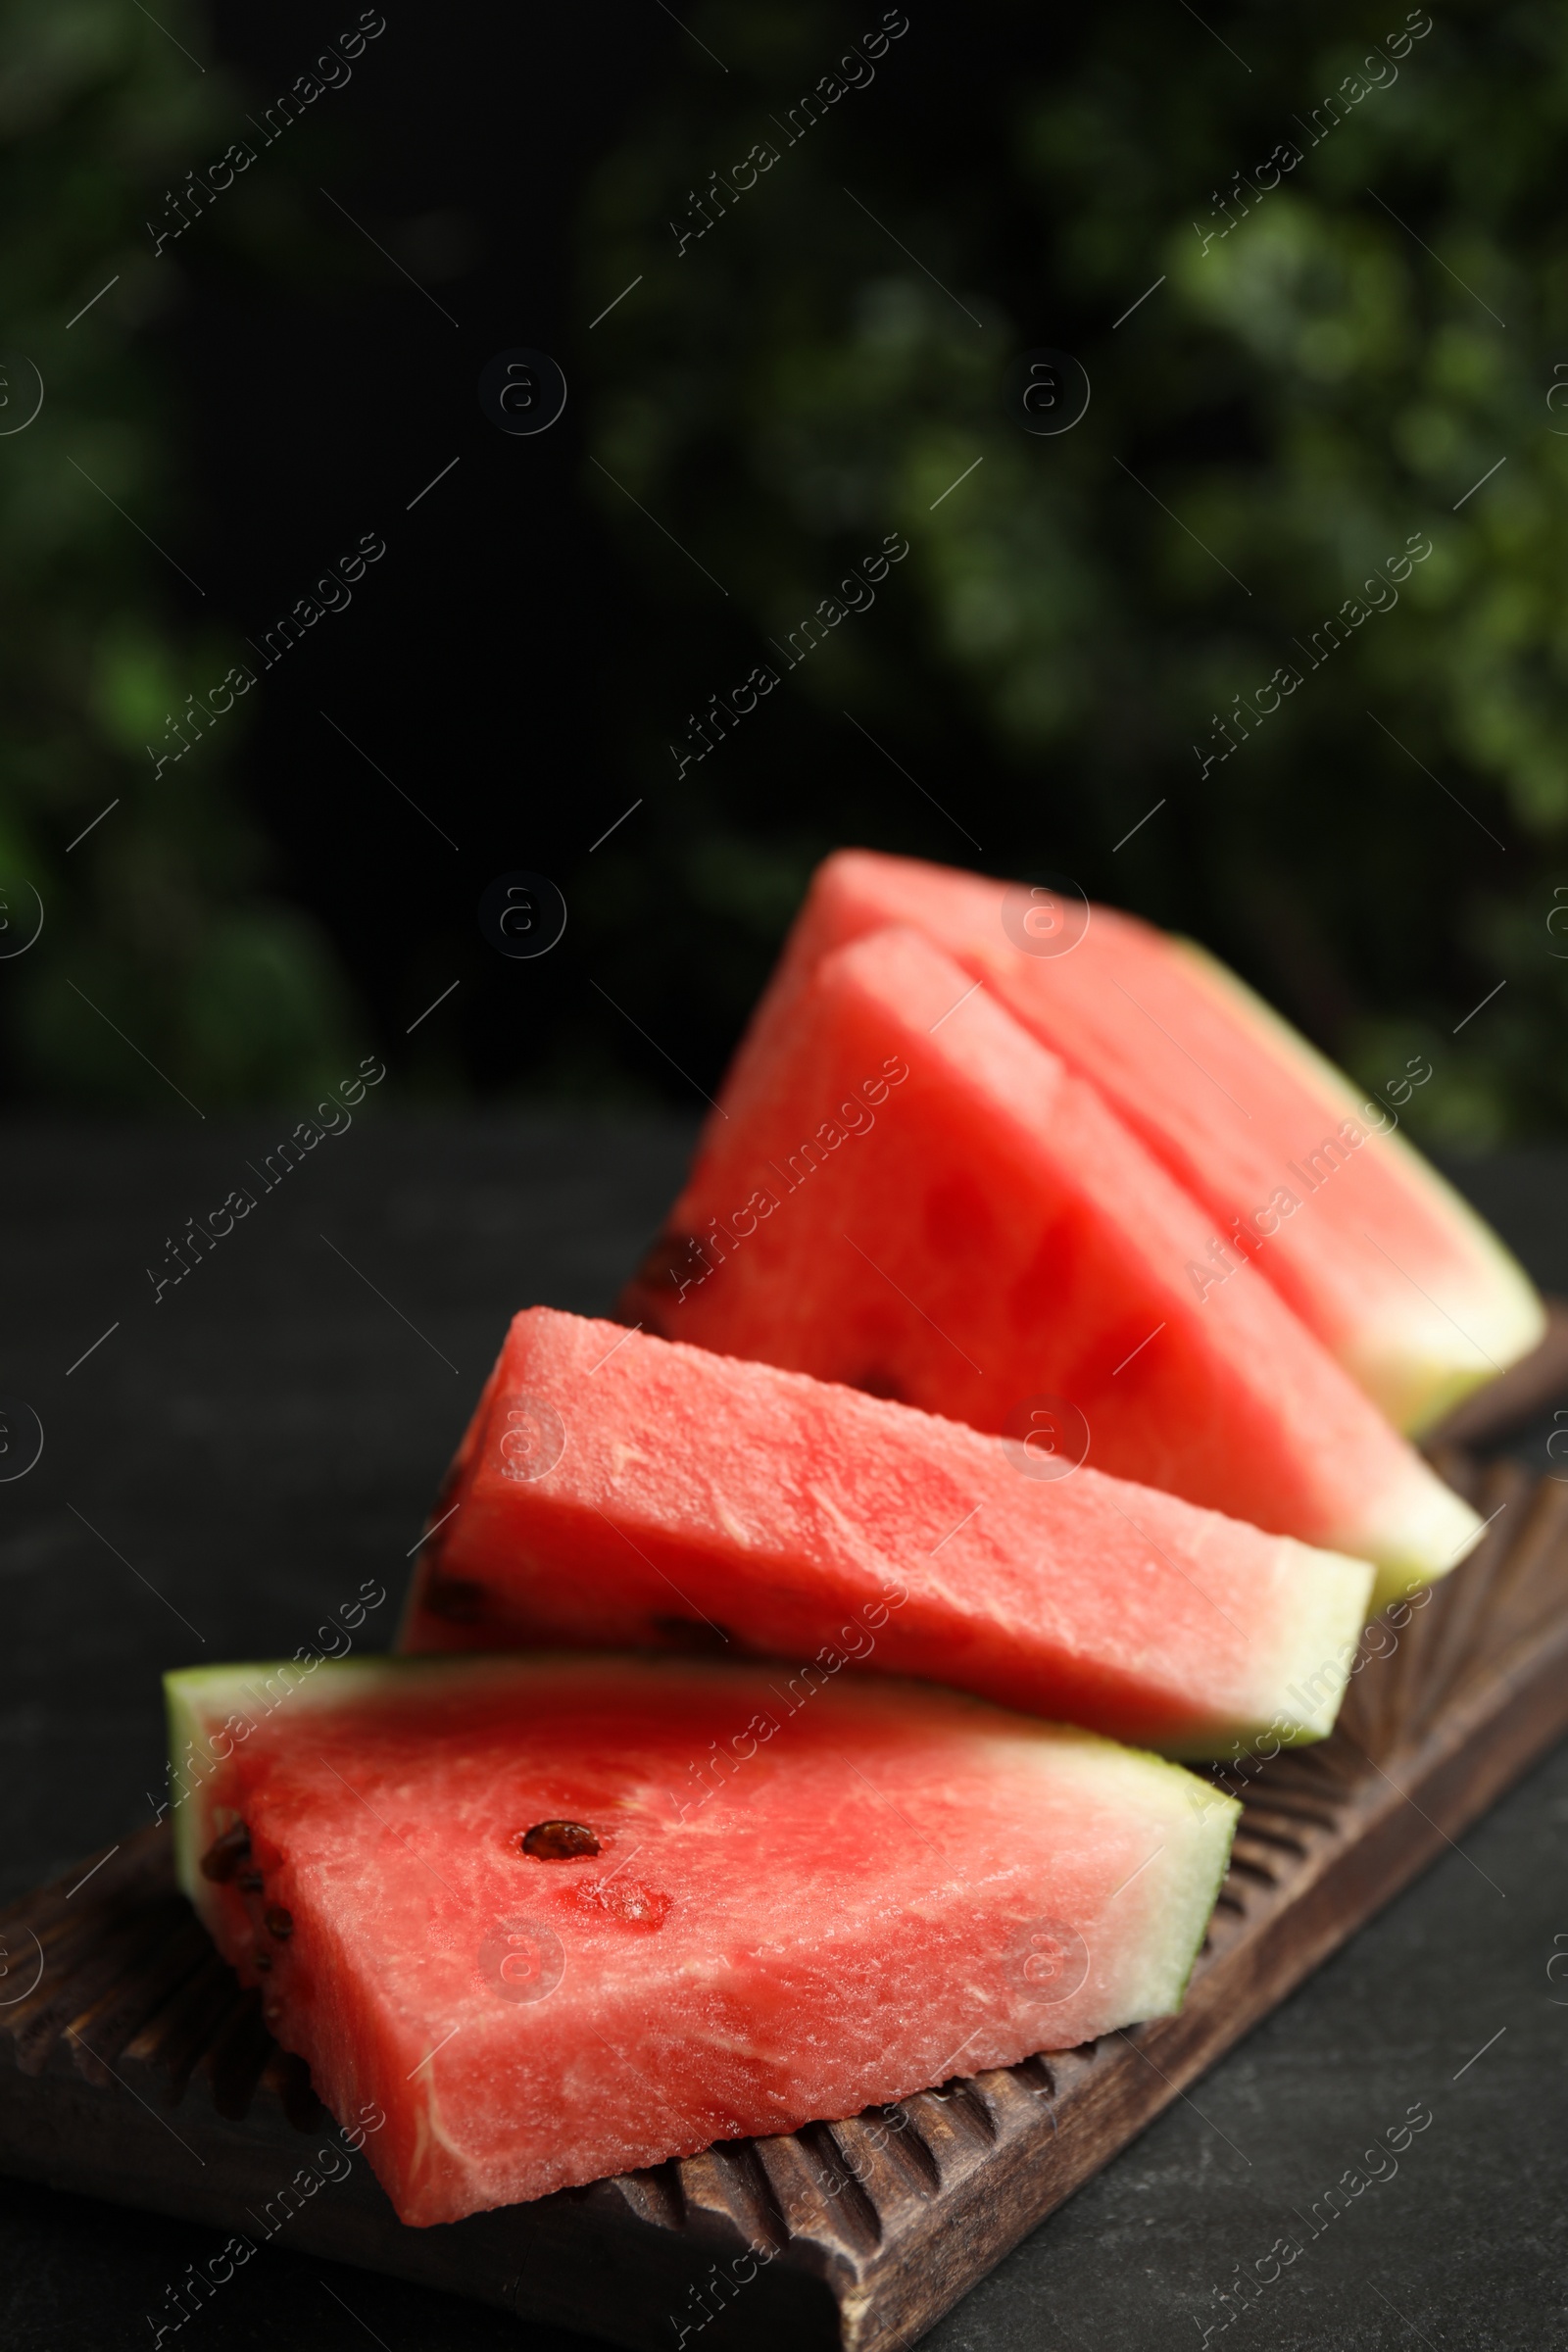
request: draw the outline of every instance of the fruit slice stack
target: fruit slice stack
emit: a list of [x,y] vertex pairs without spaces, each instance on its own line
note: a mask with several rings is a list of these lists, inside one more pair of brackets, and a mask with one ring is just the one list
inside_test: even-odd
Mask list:
[[401,1635],[401,1658],[205,1670],[169,1678],[181,1879],[219,1942],[338,2114],[385,2114],[367,2151],[405,2222],[427,2225],[751,2133],[779,2133],[1178,2007],[1224,1869],[1237,1808],[1167,1757],[1329,1731],[1367,1609],[1451,1568],[1480,1524],[1396,1433],[1533,1344],[1541,1309],[1517,1268],[1395,1134],[1226,974],[1128,918],[929,867],[849,853],[822,869],[680,1197],[614,1327],[538,1308],[517,1316],[439,1499]]
[[1212,1284],[1212,1220],[1105,1102],[940,948],[908,928],[884,928],[826,955],[744,1047],[664,1234],[622,1304],[628,1319],[664,1335],[856,1386],[1001,1433],[1043,1395],[1087,1429],[1090,1462],[1278,1533],[1374,1561],[1379,1603],[1448,1570],[1476,1539],[1479,1519],[1428,1467],[1247,1257]]
[[1087,1081],[1205,1213],[1208,1246],[1200,1261],[1206,1281],[1219,1282],[1227,1264],[1249,1259],[1398,1428],[1417,1431],[1532,1348],[1545,1328],[1542,1303],[1518,1265],[1472,1210],[1399,1134],[1402,1112],[1433,1072],[1418,1056],[1374,1092],[1356,1089],[1232,973],[1201,950],[1112,908],[911,860],[854,851],[835,854],[817,871],[724,1096],[727,1110],[767,1073],[810,975],[833,950],[893,924],[920,931],[1068,1068]]

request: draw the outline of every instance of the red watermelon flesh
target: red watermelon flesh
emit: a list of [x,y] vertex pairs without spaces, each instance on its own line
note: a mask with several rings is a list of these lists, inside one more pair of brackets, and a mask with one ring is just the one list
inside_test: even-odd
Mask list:
[[1092,1464],[1302,1542],[1371,1559],[1380,1570],[1374,1604],[1450,1568],[1475,1540],[1480,1521],[1401,1439],[1249,1262],[1201,1298],[1187,1269],[1204,1255],[1210,1221],[1091,1087],[1031,1037],[983,984],[916,932],[889,928],[825,956],[796,994],[788,1013],[745,1046],[663,1237],[621,1303],[625,1314],[665,1335],[841,1381],[997,1432],[1043,1394],[1085,1417]]
[[811,1378],[538,1307],[516,1317],[438,1511],[399,1644],[405,1650],[672,1644],[775,1654],[779,1689],[811,1688],[847,1667],[938,1680],[999,1702],[1182,1756],[1216,1755],[1270,1729],[1287,1739],[1317,1739],[1332,1727],[1374,1578],[1366,1562],[1311,1549],[1043,1450],[1057,1433],[1037,1427],[1019,1444]]
[[1396,1130],[1422,1069],[1391,1072],[1385,1099],[1356,1089],[1215,958],[1122,912],[1042,893],[1032,908],[1020,889],[965,872],[864,852],[842,852],[820,866],[753,1027],[753,1066],[765,1074],[770,1049],[798,990],[824,953],[891,923],[918,928],[987,987],[1038,1040],[1098,1086],[1127,1125],[1207,1212],[1197,1279],[1215,1288],[1245,1254],[1398,1427],[1417,1430],[1537,1345],[1545,1327],[1543,1305],[1519,1266],[1467,1205]]
[[561,1656],[327,1662],[270,1702],[292,1665],[199,1669],[167,1678],[172,1744],[188,1793],[177,1819],[180,1882],[282,2044],[307,2059],[318,2090],[338,2117],[385,2111],[366,2150],[403,2222],[429,2226],[698,2150],[719,2138],[786,2132],[1178,2008],[1226,1862],[1237,1807],[1174,1765],[921,1687],[846,1681],[792,1711],[766,1670],[683,1661]]

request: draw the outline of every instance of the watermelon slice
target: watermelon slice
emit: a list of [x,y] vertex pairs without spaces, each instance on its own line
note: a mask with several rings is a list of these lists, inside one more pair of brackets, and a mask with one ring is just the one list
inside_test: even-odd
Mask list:
[[1216,1755],[1271,1730],[1288,1740],[1320,1738],[1331,1728],[1365,1615],[1373,1570],[1074,1464],[1054,1424],[1012,1442],[807,1377],[537,1307],[516,1317],[438,1511],[443,1522],[426,1547],[399,1646],[418,1650],[561,1645],[731,1647],[811,1663],[778,1669],[777,1684],[820,1685],[847,1665],[931,1678],[1008,1705],[1183,1756]]
[[[297,1668],[260,1663],[174,1673],[166,1684],[176,1769],[190,1784],[177,1830],[180,1882],[284,2046],[305,2057],[323,2100],[340,2117],[379,2104],[387,2119],[366,2149],[402,2221],[428,2226],[697,2150],[722,2137],[783,2132],[1178,2008],[1224,1870],[1237,1808],[1176,1766],[932,1689],[846,1680],[792,1708],[769,1670],[682,1661],[562,1656],[323,1662],[269,1710],[268,1692]],[[709,1759],[710,1786],[694,1798],[688,1765]]]
[[1198,1265],[1211,1287],[1246,1255],[1397,1426],[1418,1431],[1537,1345],[1545,1328],[1543,1304],[1520,1267],[1471,1209],[1396,1130],[1420,1077],[1397,1073],[1382,1098],[1359,1091],[1215,958],[1124,913],[997,882],[963,872],[859,851],[834,855],[820,867],[755,1021],[747,1060],[765,1070],[794,998],[823,954],[889,923],[918,928],[988,988],[1039,1041],[1093,1083],[1209,1217]]
[[1193,1280],[1207,1255],[1211,1222],[1091,1087],[1028,1033],[978,980],[915,931],[887,928],[824,956],[795,994],[786,1018],[766,1023],[743,1051],[664,1236],[621,1303],[627,1317],[662,1334],[853,1385],[1000,1433],[1043,1394],[1087,1424],[1093,1464],[1311,1544],[1371,1559],[1380,1570],[1375,1605],[1449,1569],[1476,1539],[1481,1522],[1396,1432],[1249,1261],[1211,1289]]

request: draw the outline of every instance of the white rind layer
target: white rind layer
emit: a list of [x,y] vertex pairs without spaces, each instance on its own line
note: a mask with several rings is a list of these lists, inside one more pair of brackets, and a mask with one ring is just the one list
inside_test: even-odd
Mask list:
[[1369,1607],[1373,1614],[1446,1575],[1474,1549],[1486,1525],[1470,1504],[1430,1472],[1386,1497],[1380,1514],[1386,1529],[1378,1544],[1378,1570]]
[[1298,1744],[1324,1739],[1332,1731],[1348,1678],[1349,1667],[1370,1610],[1378,1573],[1369,1561],[1281,1539],[1278,1553],[1287,1589],[1296,1604],[1282,1631],[1273,1679],[1292,1703],[1254,1731],[1275,1733],[1283,1745]]

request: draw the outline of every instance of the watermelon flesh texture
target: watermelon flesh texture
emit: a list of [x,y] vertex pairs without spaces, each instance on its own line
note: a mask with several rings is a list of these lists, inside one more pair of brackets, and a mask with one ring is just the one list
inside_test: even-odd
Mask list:
[[[1041,1043],[1098,1087],[1139,1139],[1204,1209],[1209,1219],[1200,1264],[1213,1283],[1246,1254],[1398,1428],[1418,1431],[1536,1346],[1544,1332],[1544,1308],[1521,1268],[1474,1212],[1396,1129],[1415,1087],[1406,1072],[1392,1075],[1385,1099],[1358,1090],[1215,958],[1128,915],[1095,905],[1082,937],[1063,954],[1028,954],[1004,883],[916,861],[855,851],[836,854],[819,868],[753,1026],[754,1061],[763,1069],[793,999],[823,954],[890,923],[917,928],[987,987]],[[1046,916],[1043,947],[1073,939],[1077,923],[1054,932]]]
[[1029,1475],[1054,1465],[994,1436],[835,1385],[538,1307],[516,1317],[438,1511],[444,1520],[425,1548],[399,1645],[406,1650],[675,1644],[779,1656],[778,1686],[812,1688],[846,1668],[927,1677],[1011,1706],[1181,1756],[1218,1756],[1271,1729],[1290,1741],[1321,1737],[1331,1728],[1365,1616],[1373,1569],[1082,1467],[1059,1479]]
[[[269,1709],[262,1694],[297,1669],[267,1664],[193,1670],[167,1678],[172,1745],[190,1793],[176,1818],[180,1883],[281,2042],[308,2061],[318,2091],[337,2116],[385,2111],[366,2150],[403,2222],[424,2227],[699,2150],[721,2137],[785,2132],[1178,2008],[1226,1862],[1237,1806],[1174,1765],[916,1685],[835,1684],[793,1712],[764,1670],[684,1661],[560,1656],[324,1662]],[[583,1833],[597,1850],[545,1859],[519,1843],[548,1823]]]
[[1309,1544],[1376,1563],[1375,1606],[1449,1569],[1478,1536],[1480,1521],[1396,1433],[1249,1262],[1202,1297],[1188,1268],[1204,1257],[1210,1221],[1090,1086],[1030,1036],[967,972],[916,932],[888,928],[824,956],[794,997],[787,1020],[766,1026],[744,1048],[664,1236],[621,1302],[625,1316],[664,1335],[866,1389],[994,1432],[1043,1393],[1085,1416],[1092,1465]]

